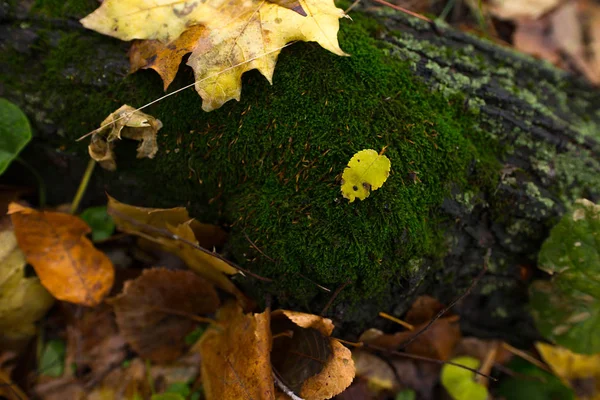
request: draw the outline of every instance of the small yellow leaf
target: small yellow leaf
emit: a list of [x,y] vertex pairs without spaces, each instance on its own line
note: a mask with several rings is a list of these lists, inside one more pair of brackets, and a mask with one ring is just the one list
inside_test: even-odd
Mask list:
[[356,198],[363,200],[369,196],[371,191],[379,189],[388,178],[391,166],[391,162],[386,156],[378,154],[375,150],[369,149],[365,149],[355,154],[349,162],[343,173],[341,189],[343,196],[353,202]]

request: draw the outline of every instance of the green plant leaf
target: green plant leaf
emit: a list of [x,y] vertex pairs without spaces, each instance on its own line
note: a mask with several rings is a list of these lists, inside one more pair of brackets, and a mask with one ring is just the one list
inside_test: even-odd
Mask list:
[[151,400],[186,400],[186,398],[180,394],[178,393],[163,393],[159,394],[155,394],[151,396]]
[[416,400],[416,392],[411,389],[404,389],[396,394],[395,399],[396,400]]
[[584,354],[592,354],[600,352],[600,285],[600,207],[587,200],[578,200],[570,213],[566,214],[552,230],[548,239],[544,242],[538,258],[538,267],[552,275],[551,281],[535,281],[530,287],[530,306],[538,329],[548,339],[577,353]]
[[26,116],[19,107],[3,98],[0,98],[0,173],[1,175],[31,139],[32,135],[30,126]]
[[188,384],[184,382],[175,382],[177,383],[173,383],[166,388],[165,393],[171,393],[178,394],[185,398],[186,398],[191,394],[191,390]]
[[66,345],[64,341],[60,340],[51,340],[46,343],[40,359],[38,370],[40,374],[53,377],[58,377],[62,376],[64,369]]
[[203,334],[205,332],[206,328],[205,326],[200,326],[196,328],[191,332],[185,336],[185,343],[190,346],[197,342]]
[[99,206],[97,207],[91,207],[84,210],[80,216],[92,229],[92,240],[96,242],[109,238],[115,232],[115,224],[111,216],[107,214],[107,206]]
[[[441,378],[442,385],[454,400],[486,400],[488,396],[487,388],[474,380],[475,374],[471,371],[452,365],[446,364],[442,367]],[[480,362],[476,358],[464,356],[455,358],[450,361],[474,369],[478,369]]]
[[504,379],[500,383],[498,387],[498,394],[506,399],[517,400],[544,400],[551,399],[574,400],[574,394],[572,390],[561,382],[559,378],[543,370],[520,358],[515,358],[506,366],[511,370],[517,373],[518,375]]

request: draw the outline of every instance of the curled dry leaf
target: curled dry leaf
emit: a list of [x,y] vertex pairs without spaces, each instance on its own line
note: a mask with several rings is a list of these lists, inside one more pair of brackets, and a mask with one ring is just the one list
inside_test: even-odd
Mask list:
[[271,333],[269,327],[270,315],[268,310],[260,314],[244,314],[240,306],[233,302],[228,302],[217,312],[217,319],[219,323],[209,327],[200,340],[199,346],[202,357],[201,364],[201,373],[205,392],[207,400],[218,399],[251,399],[259,400],[276,398],[269,355],[271,351]]
[[167,209],[156,209],[131,206],[120,202],[109,196],[108,201],[108,214],[112,216],[118,229],[142,238],[140,245],[145,246],[151,242],[155,248],[158,244],[160,249],[174,254],[180,257],[190,269],[212,282],[220,288],[234,295],[243,303],[247,302],[246,298],[224,274],[234,274],[238,271],[220,259],[195,248],[181,240],[177,240],[164,234],[174,235],[208,249],[222,245],[226,234],[219,228],[213,225],[203,224],[189,217],[187,210],[182,207]]
[[[241,76],[246,71],[257,69],[271,82],[277,58],[281,50],[287,43],[298,40],[318,42],[321,46],[337,55],[346,55],[339,47],[337,36],[339,28],[339,19],[345,15],[341,9],[336,8],[332,0],[299,0],[297,5],[291,0],[264,1],[260,0],[232,1],[225,6],[221,0],[209,0],[201,2],[175,2],[168,0],[107,0],[95,11],[80,21],[85,27],[123,40],[142,39],[157,39],[164,43],[172,43],[172,52],[179,53],[183,52],[173,43],[188,27],[201,24],[205,29],[194,47],[188,62],[195,72],[196,89],[203,99],[203,110],[210,111],[233,99],[239,100],[241,93]],[[173,57],[160,56],[153,64],[178,62],[178,54]],[[192,45],[186,44],[185,52]]]
[[100,303],[109,292],[113,284],[114,278],[114,268],[112,263],[105,254],[95,248],[89,239],[84,236],[92,231],[85,222],[76,216],[62,213],[43,211],[39,212],[33,209],[21,206],[15,203],[10,203],[9,210],[19,246],[25,255],[28,262],[32,265],[45,288],[55,297],[61,300],[88,306],[94,306]]
[[53,298],[40,283],[39,279],[34,277],[26,278],[24,269],[26,264],[25,256],[17,246],[17,240],[6,217],[0,221],[0,342],[5,344],[10,340],[27,339],[35,333],[35,322],[41,318],[53,304]]
[[272,313],[271,330],[274,337],[271,360],[275,374],[288,388],[305,400],[313,400],[328,399],[340,393],[350,385],[355,375],[355,367],[351,356],[351,352],[338,341],[330,337],[334,327],[331,320],[314,315],[285,310],[277,310]]
[[126,340],[141,357],[157,362],[172,361],[182,354],[185,347],[185,336],[192,331],[197,324],[191,317],[196,315],[213,313],[219,307],[219,299],[213,286],[203,279],[190,271],[172,270],[161,268],[146,269],[136,280],[126,282],[122,293],[108,301],[114,308],[119,329]]
[[91,158],[97,161],[103,168],[113,171],[117,168],[114,153],[114,142],[118,139],[127,138],[140,141],[137,151],[137,158],[152,158],[156,155],[158,148],[156,137],[157,133],[162,127],[162,122],[152,116],[136,110],[132,107],[127,105],[123,105],[117,110],[109,115],[101,124],[102,129],[95,131],[92,137],[88,150]]

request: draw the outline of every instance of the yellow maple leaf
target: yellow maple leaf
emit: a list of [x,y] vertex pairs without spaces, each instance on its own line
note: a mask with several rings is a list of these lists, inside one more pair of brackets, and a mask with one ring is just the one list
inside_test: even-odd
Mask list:
[[370,149],[366,149],[356,153],[351,159],[343,172],[341,190],[343,196],[353,202],[356,198],[363,200],[369,196],[371,191],[379,189],[388,178],[391,166],[391,162],[386,156],[378,154],[375,150]]
[[164,43],[174,42],[191,25],[203,25],[206,29],[199,38],[188,61],[195,73],[196,89],[203,99],[203,110],[210,111],[233,99],[239,100],[241,92],[241,76],[245,71],[257,69],[271,82],[278,54],[286,44],[295,41],[315,41],[328,50],[338,55],[345,55],[338,43],[339,18],[345,16],[343,11],[335,7],[333,0],[298,0],[304,15],[287,7],[263,0],[240,0],[226,1],[222,0],[190,1],[154,0],[105,0],[100,8],[80,21],[85,27],[123,40],[142,39],[156,39]]
[[544,360],[551,368],[555,374],[567,385],[573,388],[576,394],[578,400],[600,400],[600,354],[586,355],[574,353],[567,349],[559,346],[555,346],[540,342],[537,342],[536,347]]

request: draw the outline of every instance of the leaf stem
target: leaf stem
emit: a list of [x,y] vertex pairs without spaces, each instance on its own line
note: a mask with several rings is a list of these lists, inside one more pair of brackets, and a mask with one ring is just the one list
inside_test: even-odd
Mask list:
[[96,165],[96,161],[90,158],[84,174],[78,188],[74,198],[71,205],[70,212],[71,214],[75,214],[80,204],[88,185],[95,166]]

